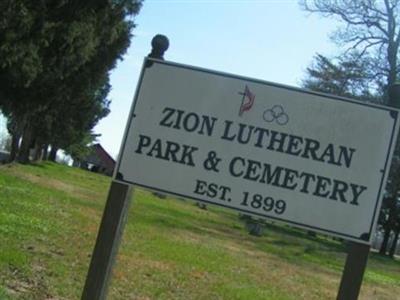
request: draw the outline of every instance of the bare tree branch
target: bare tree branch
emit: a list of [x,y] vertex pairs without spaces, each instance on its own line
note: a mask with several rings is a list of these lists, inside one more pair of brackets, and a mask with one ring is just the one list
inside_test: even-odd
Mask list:
[[346,47],[344,54],[356,52],[358,58],[365,56],[375,57],[380,62],[376,64],[375,73],[385,73],[386,80],[388,85],[393,84],[399,71],[398,67],[397,58],[400,46],[399,7],[400,0],[301,0],[301,5],[303,9],[309,12],[335,18],[344,25],[336,31],[336,33],[332,38],[335,42]]

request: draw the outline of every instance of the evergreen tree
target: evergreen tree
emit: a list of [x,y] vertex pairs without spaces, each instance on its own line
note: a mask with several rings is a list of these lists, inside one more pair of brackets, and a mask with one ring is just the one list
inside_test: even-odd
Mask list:
[[90,1],[67,0],[63,1],[45,0],[39,1],[40,5],[27,0],[4,1],[0,5],[0,45],[0,79],[2,83],[0,90],[0,108],[9,119],[16,148],[20,135],[23,141],[19,150],[19,160],[27,163],[29,151],[33,143],[40,144],[54,144],[52,148],[65,147],[76,142],[85,137],[97,122],[108,113],[109,100],[105,97],[109,89],[108,82],[109,72],[128,48],[134,24],[131,17],[139,12],[141,1],[130,0]]
[[368,64],[368,59],[364,58],[360,58],[355,55],[339,57],[335,59],[330,59],[318,53],[314,58],[313,62],[306,70],[306,78],[302,81],[302,86],[308,89],[340,96],[352,98],[365,101],[378,102],[382,101],[381,83],[375,81]]

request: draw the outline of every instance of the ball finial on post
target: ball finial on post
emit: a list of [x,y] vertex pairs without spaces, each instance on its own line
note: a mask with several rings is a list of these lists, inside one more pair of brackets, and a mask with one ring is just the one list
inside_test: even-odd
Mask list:
[[163,60],[164,58],[163,59],[164,52],[168,49],[169,45],[169,41],[167,37],[163,35],[159,34],[158,34],[154,36],[151,42],[152,49],[150,54],[147,56],[149,57]]

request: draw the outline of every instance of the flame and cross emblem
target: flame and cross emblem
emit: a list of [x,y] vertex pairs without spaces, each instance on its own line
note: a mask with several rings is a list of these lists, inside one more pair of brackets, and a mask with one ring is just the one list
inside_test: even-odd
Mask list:
[[[285,125],[289,122],[289,117],[281,105],[274,105],[273,107],[264,111],[263,116],[264,121],[269,123],[274,122],[280,125]],[[256,95],[250,91],[249,86],[245,85],[244,91],[239,93],[242,97],[242,101],[239,110],[239,116],[242,117],[245,111],[250,111],[253,106],[255,99]]]

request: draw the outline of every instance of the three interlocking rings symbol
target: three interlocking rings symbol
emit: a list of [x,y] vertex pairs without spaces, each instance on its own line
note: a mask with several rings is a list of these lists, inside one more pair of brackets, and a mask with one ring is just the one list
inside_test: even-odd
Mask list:
[[265,110],[263,116],[264,121],[269,122],[277,121],[275,122],[280,125],[285,125],[288,123],[289,119],[288,115],[285,113],[283,107],[279,105],[275,105],[270,109]]

